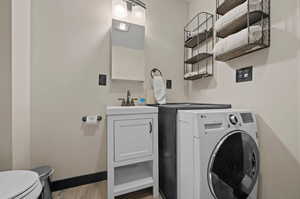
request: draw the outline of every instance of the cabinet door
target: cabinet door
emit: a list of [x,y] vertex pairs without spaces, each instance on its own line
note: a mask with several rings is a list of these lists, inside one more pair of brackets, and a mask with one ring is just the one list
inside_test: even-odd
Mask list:
[[115,161],[120,161],[137,158],[152,155],[153,151],[153,121],[152,119],[135,119],[131,120],[122,120],[114,122],[114,134],[115,156]]

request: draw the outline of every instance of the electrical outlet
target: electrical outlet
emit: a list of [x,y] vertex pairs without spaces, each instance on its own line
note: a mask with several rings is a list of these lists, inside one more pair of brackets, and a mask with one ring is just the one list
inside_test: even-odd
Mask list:
[[172,89],[172,80],[166,80],[166,88],[168,89]]
[[105,74],[99,74],[99,86],[106,86],[107,84],[107,75]]

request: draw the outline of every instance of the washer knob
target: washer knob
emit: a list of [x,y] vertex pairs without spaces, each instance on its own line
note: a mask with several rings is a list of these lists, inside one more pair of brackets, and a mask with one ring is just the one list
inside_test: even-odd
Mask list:
[[238,123],[238,119],[236,115],[231,114],[230,116],[229,114],[229,120],[232,125],[237,125]]

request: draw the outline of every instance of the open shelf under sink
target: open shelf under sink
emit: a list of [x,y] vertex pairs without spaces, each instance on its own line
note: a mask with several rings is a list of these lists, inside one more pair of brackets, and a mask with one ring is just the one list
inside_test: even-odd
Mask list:
[[142,163],[141,163],[115,168],[115,181],[114,192],[115,196],[117,196],[132,192],[151,187],[154,185],[154,180],[153,178],[151,162],[144,162]]

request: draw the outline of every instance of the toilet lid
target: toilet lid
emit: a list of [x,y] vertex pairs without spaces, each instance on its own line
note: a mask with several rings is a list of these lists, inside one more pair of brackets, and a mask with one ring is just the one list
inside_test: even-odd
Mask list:
[[39,181],[39,177],[37,173],[30,171],[7,171],[3,172],[0,172],[0,198],[14,198],[19,196],[20,195],[26,195],[26,192],[31,191],[32,191],[32,187],[36,185]]

